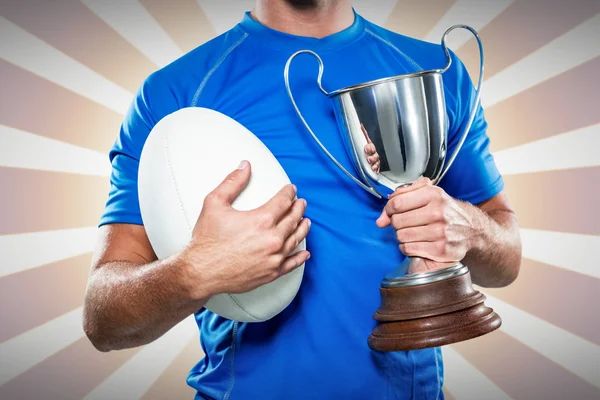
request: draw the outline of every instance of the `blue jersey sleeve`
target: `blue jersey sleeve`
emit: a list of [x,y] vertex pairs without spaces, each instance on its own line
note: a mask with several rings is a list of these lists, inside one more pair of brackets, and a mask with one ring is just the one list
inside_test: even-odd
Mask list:
[[120,133],[109,154],[112,170],[110,181],[110,190],[105,209],[100,221],[100,226],[107,224],[120,223],[143,225],[140,210],[138,196],[138,170],[141,153],[146,140],[153,127],[163,117],[177,109],[177,104],[171,92],[160,79],[156,73],[148,77],[135,96],[121,126]]
[[[457,199],[477,204],[487,200],[501,192],[504,187],[503,180],[489,151],[489,138],[486,133],[487,125],[484,114],[483,108],[479,106],[467,137],[454,162],[440,183],[440,185],[448,194]],[[460,140],[460,136],[468,122],[469,116],[475,100],[476,92],[465,66],[456,55],[452,54],[453,62],[451,67],[443,76],[446,92],[445,94],[450,125],[448,135],[448,160]]]

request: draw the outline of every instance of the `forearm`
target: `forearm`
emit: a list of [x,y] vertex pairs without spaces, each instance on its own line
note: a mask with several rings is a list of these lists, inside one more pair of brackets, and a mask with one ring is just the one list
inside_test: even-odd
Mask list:
[[474,231],[470,245],[470,249],[462,262],[469,267],[473,282],[484,287],[501,287],[506,286],[515,280],[519,271],[521,256],[521,244],[517,219],[513,212],[509,210],[495,210],[485,211],[471,204],[463,203],[472,217]]
[[179,322],[202,307],[208,296],[192,296],[186,283],[186,269],[183,265],[186,261],[179,255],[170,258],[143,265],[125,261],[108,262],[94,268],[90,276],[84,304],[84,329],[93,344],[101,351],[106,351],[134,347],[149,343],[162,335]]

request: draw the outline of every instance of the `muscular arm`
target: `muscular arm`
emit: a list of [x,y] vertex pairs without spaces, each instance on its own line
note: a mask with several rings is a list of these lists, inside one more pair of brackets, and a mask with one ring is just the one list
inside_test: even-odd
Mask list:
[[518,277],[521,259],[521,243],[516,215],[510,206],[506,194],[500,193],[489,200],[475,206],[467,203],[460,203],[471,214],[473,230],[471,242],[463,263],[468,266],[474,283],[484,287],[499,287],[506,286],[514,281]]
[[310,227],[310,220],[303,217],[307,202],[296,198],[296,187],[287,185],[264,205],[254,210],[238,211],[232,208],[231,204],[250,180],[251,166],[245,161],[206,197],[202,210],[193,230],[191,240],[181,252],[158,262],[142,226],[123,224],[105,225],[100,230],[99,244],[95,254],[84,303],[84,331],[96,348],[105,351],[134,347],[152,342],[184,318],[200,309],[211,296],[221,293],[245,293],[274,280],[304,264],[310,255],[306,249],[290,255],[307,235]]
[[181,254],[158,262],[150,245],[143,226],[123,224],[101,226],[98,248],[92,265],[84,305],[84,330],[96,348],[105,351],[140,346],[155,340],[187,316],[201,308],[205,302],[205,298],[194,300],[186,279],[188,265]]

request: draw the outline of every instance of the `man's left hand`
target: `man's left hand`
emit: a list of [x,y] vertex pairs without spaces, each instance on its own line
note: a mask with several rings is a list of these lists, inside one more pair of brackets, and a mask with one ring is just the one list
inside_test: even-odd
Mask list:
[[400,245],[400,249],[406,256],[425,258],[436,262],[433,267],[430,262],[426,269],[434,269],[446,267],[450,263],[462,261],[471,247],[477,231],[474,221],[477,214],[473,212],[474,206],[454,199],[447,194],[442,188],[433,185],[429,179],[421,178],[410,186],[399,188],[391,195],[381,215],[377,220],[377,225],[382,228],[392,225],[396,231],[396,235]]

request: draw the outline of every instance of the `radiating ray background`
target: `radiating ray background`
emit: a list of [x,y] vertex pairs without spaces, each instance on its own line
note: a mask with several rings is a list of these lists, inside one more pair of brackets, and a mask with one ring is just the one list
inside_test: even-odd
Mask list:
[[[137,399],[192,398],[193,392],[184,384],[187,372],[202,356],[195,325],[188,319],[154,343],[143,348],[105,354],[95,351],[84,337],[81,326],[81,306],[97,223],[107,194],[110,169],[106,154],[117,134],[120,122],[136,88],[148,74],[234,25],[254,1],[182,0],[0,0],[0,399]],[[367,18],[398,32],[436,42],[446,28],[455,23],[468,23],[480,31],[486,51],[486,76],[483,95],[494,157],[505,176],[507,192],[519,216],[525,248],[521,277],[507,289],[484,290],[505,321],[501,330],[482,338],[444,348],[448,399],[600,399],[600,233],[600,0],[387,0],[379,1],[357,0],[354,7]],[[448,42],[476,76],[477,48],[467,34],[457,33]]]

